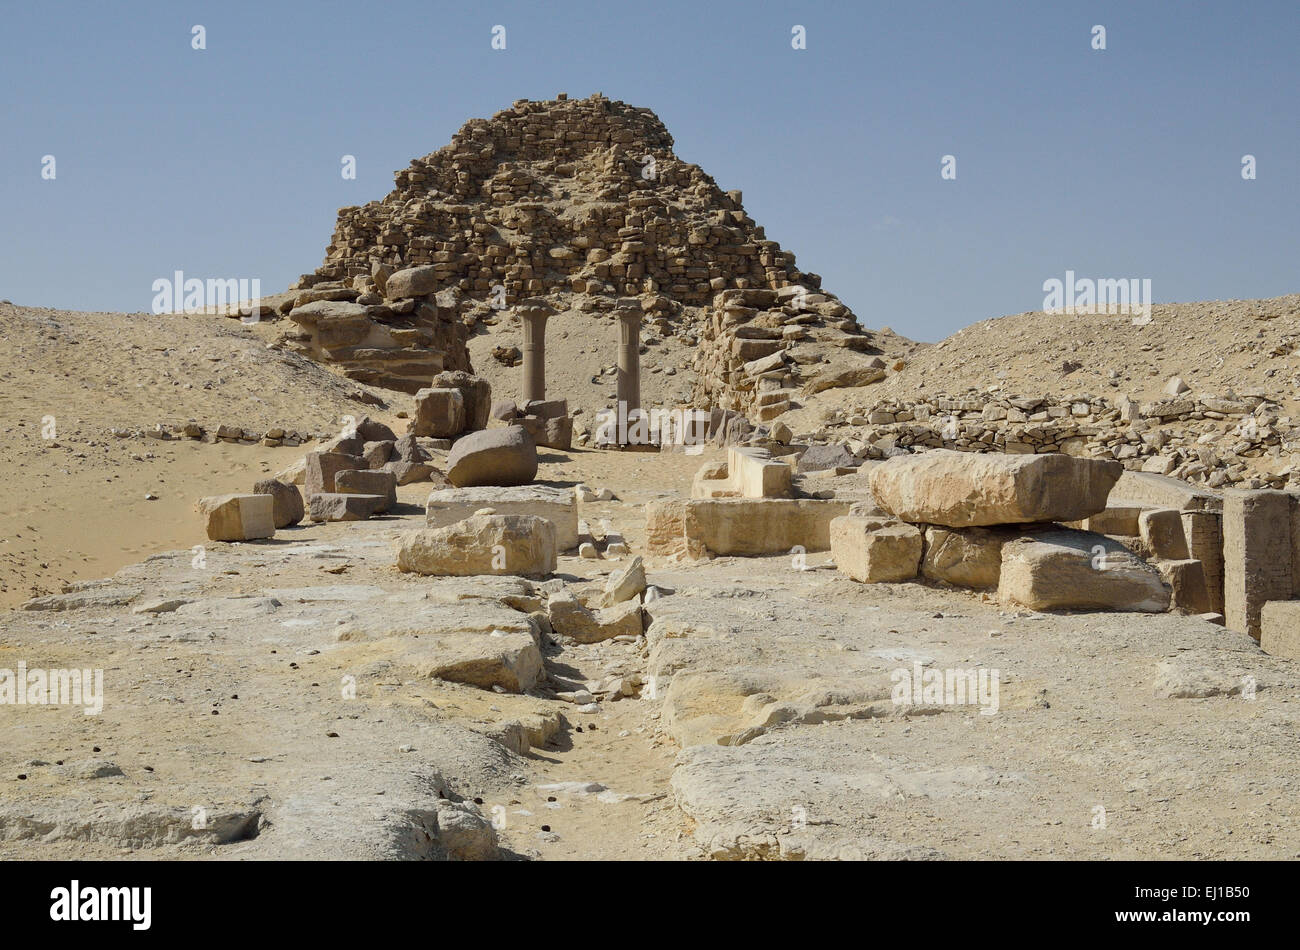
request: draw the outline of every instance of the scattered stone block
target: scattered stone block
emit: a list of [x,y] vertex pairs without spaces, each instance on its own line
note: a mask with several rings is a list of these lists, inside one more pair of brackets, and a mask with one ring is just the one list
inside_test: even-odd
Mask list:
[[385,500],[383,506],[375,510],[379,512],[387,512],[397,504],[397,481],[395,473],[384,471],[354,470],[345,470],[337,473],[335,477],[335,488],[338,493],[382,496]]
[[845,468],[849,469],[858,467],[859,461],[844,445],[835,444],[831,445],[810,445],[800,456],[798,462],[798,473],[803,474],[831,469]]
[[472,432],[484,429],[487,425],[492,403],[491,383],[487,380],[464,371],[446,371],[435,375],[432,385],[436,388],[451,388],[461,391],[465,409],[465,429]]
[[275,532],[274,501],[270,494],[229,494],[201,498],[198,503],[200,514],[205,518],[205,529],[208,539],[215,541],[245,541],[273,537]]
[[305,455],[304,495],[309,499],[315,494],[336,492],[335,479],[338,472],[348,470],[367,469],[366,461],[358,455],[324,452],[312,452]]
[[295,485],[285,483],[276,479],[263,479],[254,484],[254,494],[271,495],[273,502],[273,522],[276,529],[287,527],[300,523],[304,516],[304,505],[301,493]]
[[1072,609],[1160,612],[1168,610],[1171,595],[1157,572],[1124,547],[1104,536],[1093,533],[1063,529],[1031,533],[1003,545],[998,597],[1000,603],[1021,605],[1035,610]]
[[447,461],[447,478],[455,487],[524,485],[533,481],[537,471],[537,457],[536,444],[526,430],[517,426],[473,432],[457,440],[453,446]]
[[1017,535],[1015,531],[997,527],[975,527],[958,529],[933,526],[926,529],[925,536],[926,544],[920,571],[927,577],[958,586],[975,589],[992,589],[997,587],[1000,579],[1003,545]]
[[511,424],[526,429],[539,447],[546,447],[564,451],[570,450],[572,446],[573,420],[568,416],[544,418],[532,415],[523,415],[515,418]]
[[427,388],[417,392],[415,398],[415,416],[411,424],[410,435],[452,439],[466,429],[466,420],[464,398],[460,390],[451,388]]
[[388,497],[383,495],[329,492],[320,492],[308,497],[308,516],[312,522],[327,522],[365,520],[388,506]]
[[643,631],[642,617],[639,601],[634,599],[625,601],[605,609],[591,610],[584,606],[569,591],[562,591],[551,596],[546,607],[552,628],[557,635],[581,643],[593,643],[611,639],[618,636],[640,636]]
[[531,515],[545,518],[555,526],[557,550],[566,551],[579,546],[579,533],[576,500],[572,489],[538,485],[504,487],[490,486],[439,489],[431,492],[426,502],[426,525],[431,528],[444,527],[471,516],[480,509],[491,508],[498,514]]
[[353,435],[364,444],[375,442],[393,442],[398,438],[390,426],[364,415],[352,428]]
[[1182,513],[1174,509],[1150,509],[1142,512],[1138,520],[1139,534],[1144,544],[1154,557],[1169,560],[1183,560],[1189,558],[1189,552],[1183,528]]
[[392,457],[395,443],[391,441],[377,441],[375,442],[366,442],[363,448],[362,456],[365,460],[369,469],[374,470],[381,469]]
[[1216,613],[1211,608],[1211,603],[1206,586],[1203,565],[1198,559],[1160,559],[1152,562],[1164,582],[1171,590],[1171,608],[1194,614]]
[[1267,601],[1261,609],[1261,626],[1260,647],[1269,654],[1300,662],[1300,600]]
[[629,554],[630,550],[622,534],[616,530],[608,519],[602,519],[602,528],[605,545],[605,555],[612,557],[620,557]]
[[383,286],[384,296],[388,299],[413,298],[427,295],[437,291],[439,282],[438,267],[431,264],[403,269],[395,272],[388,276]]
[[420,442],[431,440],[423,439],[412,433],[404,436],[393,443],[393,450],[390,461],[395,459],[410,463],[428,462],[432,457]]
[[549,520],[531,515],[492,515],[474,516],[444,527],[407,532],[397,543],[396,562],[400,571],[431,575],[466,576],[486,574],[507,574],[525,576],[545,576],[554,572],[557,561],[556,529]]
[[348,432],[344,432],[322,443],[319,452],[355,456],[359,458],[364,450],[365,440],[356,434],[354,429]]
[[610,607],[629,600],[638,599],[646,589],[647,583],[642,558],[638,556],[622,569],[611,574],[607,580],[600,602],[601,607]]
[[390,473],[395,477],[398,486],[424,481],[430,481],[440,485],[446,485],[450,484],[440,470],[424,462],[415,462],[400,460],[387,462],[381,470]]
[[941,449],[889,459],[873,469],[868,477],[871,490],[879,506],[906,522],[960,527],[1084,519],[1105,509],[1109,492],[1124,469],[1119,462],[1077,458],[1061,454],[1007,455],[965,453]]
[[568,416],[568,405],[566,399],[556,399],[554,400],[531,400],[525,403],[521,409],[521,414],[534,416],[544,419],[563,418]]
[[854,580],[864,583],[876,583],[908,580],[916,577],[923,547],[922,532],[914,526],[890,519],[880,519],[851,514],[835,518],[830,523],[830,547],[837,569]]

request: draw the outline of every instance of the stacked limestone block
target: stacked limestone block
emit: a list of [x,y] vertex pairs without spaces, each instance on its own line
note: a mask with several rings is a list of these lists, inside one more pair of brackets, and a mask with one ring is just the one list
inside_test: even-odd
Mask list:
[[[1038,609],[1099,609],[1147,612],[1167,611],[1172,598],[1161,573],[1128,547],[1105,535],[1064,527],[1059,522],[1083,520],[1105,511],[1109,495],[1124,469],[1118,463],[1051,454],[1030,456],[982,455],[938,450],[889,460],[871,469],[868,481],[877,509],[867,505],[831,522],[831,550],[838,569],[856,581],[871,583],[906,580],[919,576],[963,587],[995,589],[998,602]],[[1164,518],[1152,530],[1169,527]]]
[[789,409],[801,389],[811,393],[823,388],[820,381],[835,380],[834,385],[865,385],[884,377],[886,371],[864,355],[876,351],[872,339],[840,301],[811,287],[793,283],[777,289],[726,290],[714,296],[712,309],[703,327],[694,366],[696,380],[692,403],[699,408],[719,407],[737,411],[758,422],[770,421]]

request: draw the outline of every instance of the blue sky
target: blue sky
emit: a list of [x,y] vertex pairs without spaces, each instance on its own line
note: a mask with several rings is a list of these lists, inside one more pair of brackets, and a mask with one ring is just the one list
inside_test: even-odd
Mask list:
[[[888,325],[912,338],[935,340],[981,318],[1041,308],[1044,280],[1065,275],[1150,278],[1156,302],[1274,296],[1300,290],[1300,3],[1086,2],[652,2],[549,2],[77,3],[7,4],[0,39],[0,296],[21,304],[87,310],[148,310],[153,280],[179,269],[194,277],[258,277],[268,294],[321,264],[338,208],[380,198],[392,188],[392,172],[439,147],[469,118],[488,116],[519,98],[583,97],[595,91],[655,110],[675,137],[678,157],[700,164],[724,189],[741,188],[749,214],[872,327]],[[357,157],[356,180],[339,175],[344,153]],[[504,52],[489,46],[496,23],[508,29]],[[206,27],[206,51],[190,48],[194,24]],[[1256,156],[1257,180],[1240,176],[1244,154]],[[790,48],[794,24],[806,27],[807,49]],[[956,180],[939,176],[944,154],[956,157]],[[1095,24],[1105,25],[1107,50],[1090,48]],[[55,155],[57,179],[41,180],[41,160]]]

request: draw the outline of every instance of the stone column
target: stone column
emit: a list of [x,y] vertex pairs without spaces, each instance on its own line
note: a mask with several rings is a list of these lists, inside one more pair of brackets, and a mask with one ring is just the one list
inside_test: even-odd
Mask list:
[[523,384],[522,403],[545,399],[545,328],[549,313],[542,308],[527,308],[520,313],[523,323]]
[[629,418],[629,427],[633,411],[640,409],[639,333],[642,314],[639,308],[622,310],[618,313],[619,325],[619,344],[617,366],[617,396],[621,409],[625,410]]

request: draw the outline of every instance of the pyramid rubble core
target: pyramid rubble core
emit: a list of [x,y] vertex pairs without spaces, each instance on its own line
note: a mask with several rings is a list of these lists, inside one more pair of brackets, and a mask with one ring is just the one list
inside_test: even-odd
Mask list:
[[[336,363],[356,380],[414,393],[437,371],[470,369],[466,340],[477,323],[495,326],[504,312],[533,307],[602,312],[640,307],[649,327],[660,333],[676,333],[697,350],[692,406],[741,410],[760,420],[788,409],[790,394],[827,363],[861,365],[863,352],[877,352],[849,308],[821,288],[821,276],[806,272],[743,211],[741,191],[724,191],[699,167],[674,156],[672,137],[654,112],[595,94],[586,99],[521,100],[490,118],[468,121],[447,145],[395,174],[396,188],[382,200],[341,209],[323,266],[299,279],[275,308],[303,326],[295,347],[314,358]],[[391,287],[388,277],[406,271]]]

